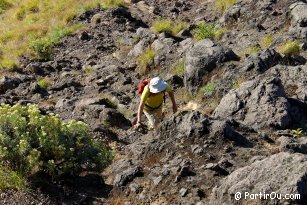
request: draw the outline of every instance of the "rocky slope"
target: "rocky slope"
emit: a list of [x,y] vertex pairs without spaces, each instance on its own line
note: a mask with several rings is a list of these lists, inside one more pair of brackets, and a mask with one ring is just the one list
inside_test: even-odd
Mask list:
[[[154,0],[156,1],[133,1],[125,8],[113,8],[107,11],[99,9],[89,11],[72,20],[85,24],[87,28],[83,31],[63,38],[60,44],[56,46],[53,61],[38,62],[23,58],[21,72],[3,72],[0,82],[1,103],[15,104],[37,103],[44,112],[53,112],[58,114],[64,119],[79,119],[89,124],[95,137],[109,143],[116,153],[116,158],[113,163],[103,174],[104,180],[90,176],[77,180],[71,184],[64,183],[59,185],[38,183],[42,189],[32,194],[20,192],[10,192],[1,194],[1,204],[16,204],[20,201],[47,204],[217,204],[307,204],[307,198],[307,143],[306,138],[293,138],[291,129],[307,128],[307,95],[306,38],[307,6],[306,1],[290,0],[239,1],[223,13],[215,11],[214,1],[180,1]],[[167,108],[164,120],[156,132],[144,130],[135,130],[131,128],[139,100],[136,90],[137,84],[146,76],[152,76],[160,75],[174,87],[180,111],[173,116]],[[191,31],[199,21],[218,22],[217,26],[227,27],[227,31],[221,40],[205,39],[197,42],[192,38]],[[165,33],[156,34],[150,28],[154,20],[159,16],[175,19],[180,19],[189,22],[189,27],[175,37]],[[234,196],[237,191],[255,193],[263,191],[301,195],[301,200],[243,200],[235,201]],[[278,47],[289,39],[300,42],[301,52],[299,56],[287,57],[278,52]],[[146,73],[138,64],[136,59],[149,47],[156,51],[154,61]],[[274,39],[269,48],[262,47],[253,54],[247,54],[242,51],[259,44],[269,34],[273,35]],[[209,83],[214,83],[216,87],[213,93],[199,94],[198,89]],[[36,82],[46,77],[52,84],[47,90],[40,88]],[[174,66],[183,61],[185,66],[184,72],[177,75],[172,74]],[[166,108],[171,106],[167,98]]]

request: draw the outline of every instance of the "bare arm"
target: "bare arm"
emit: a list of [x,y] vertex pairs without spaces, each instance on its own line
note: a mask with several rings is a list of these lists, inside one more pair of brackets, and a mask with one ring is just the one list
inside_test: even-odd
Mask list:
[[173,112],[176,113],[177,111],[177,106],[175,100],[174,93],[173,92],[169,92],[169,95],[171,99],[173,106]]
[[135,128],[138,128],[140,126],[141,118],[143,111],[145,103],[143,100],[141,100],[138,108],[137,118],[137,122],[136,123]]

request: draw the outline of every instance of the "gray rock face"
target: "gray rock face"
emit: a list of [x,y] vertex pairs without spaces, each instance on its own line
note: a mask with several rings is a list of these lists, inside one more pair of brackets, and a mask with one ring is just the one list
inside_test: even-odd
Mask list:
[[291,26],[289,32],[291,34],[293,34],[300,38],[305,39],[307,39],[307,4],[303,2],[298,2],[293,4],[289,7],[291,19]]
[[131,127],[131,122],[127,119],[124,116],[124,115],[115,109],[110,108],[106,108],[100,113],[99,118],[101,122],[110,126],[115,126],[120,128],[127,129],[130,127]]
[[[231,174],[224,180],[223,180],[221,185],[213,189],[213,193],[211,199],[211,205],[246,204],[250,204],[247,202],[252,202],[256,204],[260,204],[262,200],[243,199],[236,201],[234,196],[237,192],[241,192],[243,198],[246,191],[254,194],[266,191],[266,193],[275,192],[282,195],[289,194],[300,194],[301,199],[306,198],[307,196],[307,156],[302,154],[292,154],[283,152],[278,154],[277,154],[259,161],[257,161],[248,166],[238,169]],[[276,200],[266,200],[267,204],[276,204]],[[280,200],[282,205],[284,201]]]
[[232,50],[215,45],[212,40],[206,39],[196,43],[193,47],[188,50],[186,55],[185,70],[184,74],[185,76],[185,85],[189,91],[194,92],[197,90],[196,86],[197,86],[203,83],[203,77],[211,71],[216,68],[218,64],[229,61],[234,60],[238,60],[238,58]]
[[256,129],[259,128],[269,126],[285,128],[291,123],[291,119],[289,111],[290,107],[285,95],[283,87],[279,78],[270,78],[261,81],[259,80],[248,81],[242,84],[239,89],[235,90],[231,90],[228,94],[223,97],[220,103],[217,107],[214,112],[214,117],[226,118],[231,116],[238,120],[242,121],[243,123]]
[[126,186],[129,182],[133,181],[134,178],[139,177],[143,175],[143,171],[141,167],[133,167],[128,169],[121,174],[116,175],[114,182],[115,186],[119,187],[124,186]]
[[[188,137],[193,135],[199,137],[200,137],[206,133],[210,133],[209,132],[206,125],[208,123],[208,119],[202,114],[199,112],[182,112],[179,116],[175,116],[170,119],[170,120],[163,122],[160,128],[161,132],[161,134],[171,136],[179,137],[179,138],[183,136],[188,136]],[[166,132],[171,132],[171,135],[167,135],[169,134]]]
[[270,68],[271,67],[275,66],[281,59],[281,58],[280,54],[275,51],[274,49],[267,49],[262,52],[248,57],[243,65],[243,69],[246,71],[253,69],[257,71],[258,72],[263,72]]
[[3,94],[8,90],[16,88],[21,82],[22,81],[18,78],[14,78],[3,76],[0,80],[0,94]]
[[280,143],[279,148],[280,151],[296,152],[298,153],[307,154],[307,138],[305,137],[297,138],[297,139],[289,137],[281,136],[277,141]]

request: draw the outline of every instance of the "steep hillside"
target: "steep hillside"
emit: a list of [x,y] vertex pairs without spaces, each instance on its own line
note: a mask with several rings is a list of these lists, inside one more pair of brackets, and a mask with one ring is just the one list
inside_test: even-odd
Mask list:
[[[49,7],[43,7],[48,1],[39,1],[38,12],[26,13],[21,22],[29,21],[29,27],[14,26],[8,19],[22,6],[9,1],[5,5],[0,1],[2,16],[1,27],[7,27],[7,31],[0,30],[2,67],[9,67],[7,61],[14,63],[15,70],[3,70],[0,85],[1,103],[13,105],[37,104],[43,114],[55,113],[66,122],[72,119],[80,120],[88,124],[94,140],[107,143],[114,153],[114,161],[102,173],[92,172],[83,172],[76,178],[67,177],[57,181],[48,175],[27,177],[28,189],[9,188],[1,191],[1,204],[213,204],[307,204],[307,68],[306,64],[307,52],[307,2],[297,0],[248,0],[228,1],[182,0],[108,1],[108,6],[92,7],[99,1],[73,1],[71,8],[56,1]],[[140,98],[135,89],[141,80],[159,75],[168,82],[174,90],[179,110],[176,114],[171,113],[171,99],[167,97],[164,109],[164,119],[157,131],[148,131],[146,125],[137,130],[132,128]],[[237,192],[254,194],[275,192],[279,194],[300,194],[300,199],[276,199],[247,198],[235,199]],[[45,43],[41,50],[28,51],[33,40]],[[42,35],[33,31],[33,36],[24,31],[37,26],[46,28]],[[46,15],[34,22],[28,19]],[[3,36],[11,32],[12,36],[6,40]],[[78,14],[80,5],[86,8]],[[28,6],[28,2],[20,2]]]

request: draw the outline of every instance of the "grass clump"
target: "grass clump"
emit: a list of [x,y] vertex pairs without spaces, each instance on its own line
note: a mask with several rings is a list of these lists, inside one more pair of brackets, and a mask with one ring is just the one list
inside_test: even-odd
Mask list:
[[205,86],[204,86],[199,89],[199,93],[206,95],[212,95],[215,91],[217,87],[217,84],[215,82],[211,82],[209,83]]
[[237,2],[237,0],[215,0],[215,4],[217,9],[220,11],[224,12],[225,11]]
[[12,4],[8,2],[5,0],[0,0],[0,14],[4,12],[6,10],[12,7]]
[[122,7],[126,6],[126,3],[122,0],[104,0],[102,3],[102,7],[106,9],[114,7]]
[[188,24],[187,23],[180,20],[173,21],[169,19],[164,19],[158,18],[153,24],[152,28],[154,32],[159,33],[164,33],[162,32],[168,33],[174,36],[176,35],[182,30],[186,28]]
[[304,129],[301,128],[299,128],[295,130],[292,130],[292,137],[296,138],[301,137],[306,137],[307,135],[307,133],[302,130]]
[[173,70],[172,73],[177,75],[181,75],[184,74],[184,69],[185,67],[184,62],[179,63]]
[[198,28],[194,29],[192,32],[193,35],[196,40],[201,40],[207,38],[213,38],[214,36],[215,28],[215,24],[213,24],[209,25],[203,22],[201,22],[200,24],[199,22]]
[[161,32],[170,33],[171,35],[172,31],[172,21],[168,19],[159,19],[154,22],[152,27],[155,32],[158,33],[163,33]]
[[199,23],[197,28],[192,31],[192,33],[195,39],[197,40],[201,40],[207,38],[219,40],[223,37],[224,33],[228,31],[227,30],[226,28],[216,28],[216,24],[214,23],[210,25],[209,25],[204,22],[200,22],[202,23]]
[[266,48],[270,47],[270,46],[272,43],[274,39],[273,35],[269,35],[265,37],[261,40],[261,43],[262,47]]
[[51,81],[47,78],[45,78],[40,80],[37,82],[37,84],[38,86],[43,89],[46,90],[52,85]]
[[2,191],[6,189],[10,189],[19,190],[24,187],[26,186],[26,180],[18,173],[14,171],[13,171],[6,167],[2,165],[0,165],[0,191]]
[[243,53],[246,55],[251,55],[259,52],[260,50],[261,52],[261,47],[259,45],[255,45],[255,46],[248,47]]
[[67,123],[62,122],[60,118],[54,114],[42,115],[39,109],[36,105],[29,105],[24,107],[18,104],[13,106],[2,104],[0,108],[0,159],[3,166],[4,162],[10,169],[21,174],[22,176],[27,177],[36,173],[45,173],[49,175],[54,179],[58,179],[62,176],[78,176],[80,173],[90,171],[101,172],[111,161],[114,155],[100,142],[94,141],[90,134],[89,128],[85,123],[78,121],[71,121]]
[[73,32],[80,29],[80,26],[67,26],[68,21],[79,15],[88,9],[92,9],[98,7],[111,7],[124,5],[124,0],[88,0],[84,1],[80,0],[55,0],[51,1],[31,0],[22,0],[18,1],[12,0],[0,0],[0,14],[2,11],[0,22],[0,50],[2,54],[0,57],[0,68],[6,69],[15,67],[19,62],[19,57],[23,55],[32,56],[40,60],[46,60],[50,58],[50,53],[54,44],[58,43],[60,38]]
[[289,41],[284,44],[285,45],[280,46],[279,51],[286,56],[290,56],[299,55],[300,53],[300,46],[299,42],[295,41]]
[[147,72],[147,70],[150,66],[154,64],[154,59],[156,55],[156,52],[152,49],[149,48],[149,49],[142,54],[137,58],[137,62],[139,66],[141,69],[141,73],[143,73],[143,74]]

